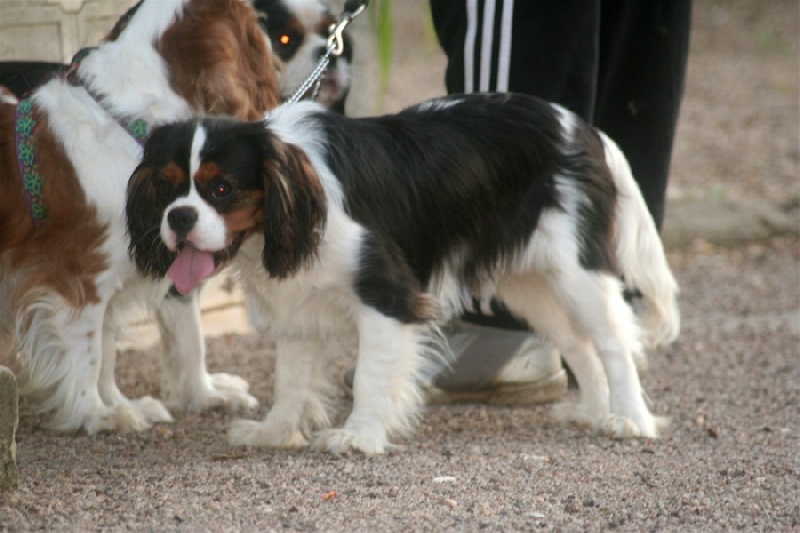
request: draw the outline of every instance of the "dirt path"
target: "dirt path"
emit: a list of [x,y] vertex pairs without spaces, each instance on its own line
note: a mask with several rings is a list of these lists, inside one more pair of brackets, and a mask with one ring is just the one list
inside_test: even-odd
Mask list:
[[[24,406],[17,440],[21,487],[15,495],[0,495],[0,530],[376,531],[653,530],[798,530],[800,521],[800,242],[796,237],[782,237],[720,249],[702,241],[671,251],[670,259],[682,288],[683,334],[675,345],[651,355],[651,372],[643,379],[655,412],[671,417],[672,424],[659,441],[614,441],[553,423],[545,408],[432,407],[405,452],[378,457],[334,457],[302,451],[241,450],[227,446],[224,433],[233,417],[229,413],[178,414],[176,423],[135,435],[53,435],[40,429],[39,420]],[[750,203],[762,200],[789,212],[800,204],[798,110],[800,7],[794,0],[697,1],[687,94],[677,144],[671,197]],[[387,106],[421,99],[441,77],[441,63],[412,15],[425,4],[420,0],[399,2],[398,27],[406,43],[397,50],[395,76],[387,96]],[[271,398],[272,342],[265,335],[223,336],[210,340],[209,356],[211,368],[246,375],[263,406],[250,416],[262,416]],[[150,352],[127,351],[119,359],[121,389],[130,395],[157,394],[157,364]],[[330,347],[342,353],[331,369],[337,375],[351,362],[351,350],[347,345]],[[342,396],[341,412],[349,405]]]

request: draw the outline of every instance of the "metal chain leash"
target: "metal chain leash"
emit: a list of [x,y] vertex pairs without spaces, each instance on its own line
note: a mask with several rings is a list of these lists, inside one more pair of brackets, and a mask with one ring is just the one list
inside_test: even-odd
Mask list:
[[315,101],[320,91],[322,80],[329,65],[331,56],[340,56],[344,50],[344,29],[367,8],[369,0],[348,0],[344,6],[343,12],[338,21],[329,28],[329,36],[326,50],[311,73],[295,91],[286,103],[295,103],[299,101],[313,88],[311,99]]

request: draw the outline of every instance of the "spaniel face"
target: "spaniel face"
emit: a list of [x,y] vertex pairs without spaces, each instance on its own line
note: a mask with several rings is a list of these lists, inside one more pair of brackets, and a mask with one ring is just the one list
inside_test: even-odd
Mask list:
[[144,159],[129,183],[127,209],[131,242],[130,248],[140,270],[154,276],[168,275],[181,293],[189,292],[204,279],[212,275],[233,258],[244,239],[260,230],[265,240],[264,265],[273,277],[284,277],[294,272],[316,249],[320,228],[325,214],[325,200],[319,181],[304,154],[299,150],[272,137],[261,122],[252,122],[243,127],[229,128],[230,120],[221,119],[182,123],[176,127],[155,129],[147,144]]
[[[270,39],[274,53],[283,61],[285,68],[282,79],[281,90],[283,98],[288,98],[305,80],[327,49],[327,42],[330,26],[337,21],[323,0],[255,0],[254,6],[261,16],[262,24]],[[317,101],[327,107],[343,113],[346,98],[351,85],[352,45],[351,39],[344,34],[344,49],[341,56],[332,56],[329,66],[322,80]]]
[[[124,217],[126,184],[141,160],[144,130],[167,122],[217,114],[244,119],[259,119],[279,102],[277,64],[256,12],[246,0],[142,0],[125,13],[103,41],[78,53],[66,77],[54,76],[42,85],[26,74],[41,68],[46,79],[50,64],[27,64],[20,67],[34,89],[18,102],[11,91],[0,90],[0,138],[5,148],[0,163],[0,296],[0,330],[14,333],[23,393],[30,396],[41,412],[49,412],[47,427],[60,430],[117,431],[141,430],[172,419],[164,404],[180,409],[203,409],[224,404],[234,408],[256,405],[244,380],[227,375],[210,375],[205,365],[202,330],[192,299],[165,298],[170,283],[138,277],[127,251]],[[129,322],[114,322],[134,302],[155,313],[166,346],[161,385],[162,401],[147,397],[132,401],[121,393],[114,380],[116,331],[124,331]],[[195,239],[232,251],[236,240],[216,232],[210,213],[244,236],[236,222],[227,218],[238,206],[211,203],[226,192],[216,172],[192,185],[187,168],[161,168],[151,184],[151,203],[140,201],[136,207],[149,216],[159,209],[157,190],[167,191],[165,196],[206,199],[202,225],[179,233],[169,246],[156,247],[160,262],[173,257]],[[212,255],[211,261],[190,257],[188,269],[213,267],[219,259]],[[136,247],[160,237],[157,223],[148,235],[136,234]],[[187,227],[189,215],[185,209],[173,216],[175,227]],[[0,66],[0,77],[12,70]]]

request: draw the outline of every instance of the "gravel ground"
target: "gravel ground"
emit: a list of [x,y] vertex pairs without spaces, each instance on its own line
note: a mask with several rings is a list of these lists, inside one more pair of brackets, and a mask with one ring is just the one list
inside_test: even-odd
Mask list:
[[[510,408],[475,406],[432,407],[405,451],[376,457],[356,455],[337,457],[303,451],[246,450],[228,447],[224,434],[234,416],[224,412],[176,415],[176,423],[129,435],[55,435],[41,430],[39,419],[23,404],[18,438],[21,487],[16,493],[0,495],[0,530],[378,531],[510,530],[800,530],[800,240],[794,235],[720,248],[698,239],[689,247],[670,250],[670,261],[682,287],[683,334],[675,344],[651,354],[651,370],[643,380],[656,413],[671,417],[672,424],[657,441],[615,441],[552,422],[546,407]],[[671,196],[747,202],[768,201],[779,209],[794,210],[800,202],[798,175],[798,47],[800,7],[796,1],[738,0],[734,2],[698,1],[686,101],[678,138]],[[385,103],[389,108],[435,93],[418,80],[440,80],[442,62],[429,38],[408,20],[423,4],[418,0],[397,3],[398,38],[403,39]],[[253,393],[267,406],[271,397],[273,342],[263,334],[210,338],[209,363],[213,370],[237,373],[250,379]],[[157,365],[150,351],[125,351],[119,358],[119,382],[128,395],[157,394]],[[331,346],[331,372],[337,375],[352,362],[352,345]],[[349,401],[341,394],[341,413],[346,413]],[[247,416],[263,416],[266,406]]]

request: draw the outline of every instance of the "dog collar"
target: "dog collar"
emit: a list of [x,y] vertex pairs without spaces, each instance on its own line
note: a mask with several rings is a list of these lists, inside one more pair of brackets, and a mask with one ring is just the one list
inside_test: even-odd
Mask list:
[[[37,127],[37,123],[34,113],[34,106],[32,100],[28,97],[18,102],[15,113],[15,136],[18,164],[24,192],[28,202],[32,218],[35,225],[40,225],[47,219],[47,211],[42,199],[43,185],[43,177],[39,171],[37,160],[35,154],[33,138]],[[94,48],[83,48],[75,54],[69,68],[63,75],[63,79],[72,85],[82,87],[103,109],[107,109],[102,102],[102,98],[86,86],[78,75],[77,70],[80,63]],[[139,119],[133,119],[113,117],[140,146],[144,144],[149,134],[149,127],[146,121]]]
[[27,97],[18,103],[15,112],[15,138],[19,170],[23,185],[24,192],[27,199],[31,214],[35,225],[40,225],[46,220],[47,212],[42,199],[43,178],[39,171],[38,165],[35,156],[33,144],[33,138],[37,124],[33,111],[33,102]]
[[138,118],[132,119],[125,117],[115,117],[103,104],[103,97],[99,95],[89,88],[78,74],[77,70],[82,60],[90,54],[95,48],[93,47],[87,47],[81,49],[74,55],[69,68],[62,77],[73,86],[82,88],[105,110],[117,121],[140,146],[143,146],[149,135],[149,126],[145,120]]

